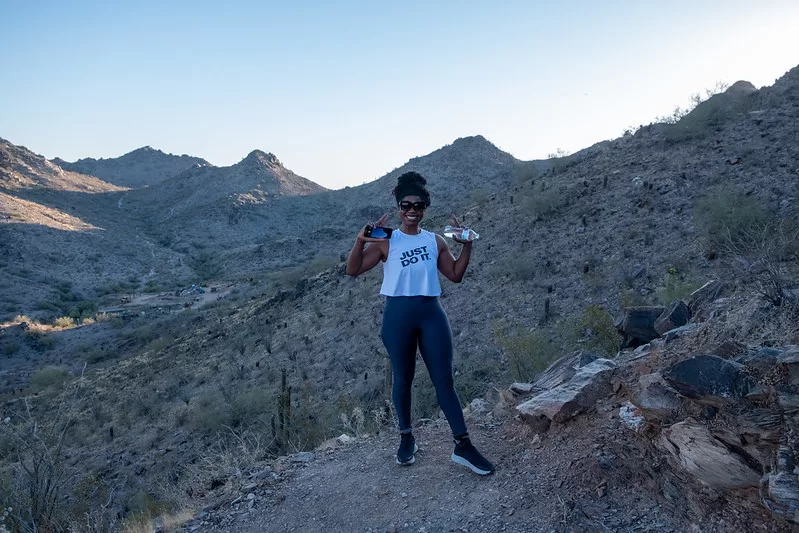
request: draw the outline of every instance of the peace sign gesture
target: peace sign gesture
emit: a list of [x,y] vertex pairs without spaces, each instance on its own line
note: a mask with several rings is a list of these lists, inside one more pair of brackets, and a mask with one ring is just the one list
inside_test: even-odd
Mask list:
[[357,237],[357,241],[362,243],[371,242],[379,242],[386,240],[382,238],[374,238],[365,236],[365,231],[367,226],[377,227],[381,227],[387,222],[389,217],[388,213],[385,213],[377,222],[373,223],[369,223],[361,229]]

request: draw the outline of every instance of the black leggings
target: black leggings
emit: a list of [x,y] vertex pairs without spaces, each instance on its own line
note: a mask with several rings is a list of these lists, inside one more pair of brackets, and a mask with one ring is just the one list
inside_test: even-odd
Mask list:
[[411,389],[415,371],[417,345],[422,356],[435,389],[438,402],[448,421],[454,436],[466,435],[467,431],[460,402],[454,387],[453,372],[453,354],[451,330],[447,316],[437,297],[417,296],[399,296],[386,299],[381,335],[392,364],[393,380],[392,397],[397,414],[400,432],[411,431]]

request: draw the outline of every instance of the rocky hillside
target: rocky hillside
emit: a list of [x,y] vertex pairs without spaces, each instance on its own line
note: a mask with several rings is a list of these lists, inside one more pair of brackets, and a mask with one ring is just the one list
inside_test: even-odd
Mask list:
[[163,283],[186,276],[191,270],[179,262],[177,253],[158,246],[141,233],[139,223],[120,212],[119,205],[128,189],[105,182],[96,177],[67,171],[25,148],[0,139],[0,269],[0,323],[21,314],[54,318],[79,312],[83,319],[97,309],[99,295],[117,292],[123,287],[139,289],[158,273]]
[[145,146],[116,158],[85,158],[71,163],[59,158],[54,158],[53,163],[66,170],[86,175],[95,176],[109,183],[128,188],[139,188],[154,185],[196,166],[211,166],[204,159],[186,155],[179,155],[167,154],[160,150]]
[[21,146],[14,145],[8,141],[0,138],[0,188],[9,191],[15,191],[37,189],[50,189],[64,191],[91,193],[99,193],[125,190],[125,188],[113,185],[91,176],[87,176],[76,172],[66,171],[57,165]]
[[[796,342],[790,295],[799,286],[792,237],[797,220],[799,67],[768,88],[734,97],[730,108],[712,99],[701,105],[721,105],[723,111],[703,114],[701,106],[675,125],[650,125],[629,136],[600,144],[532,172],[513,173],[516,162],[499,154],[496,167],[469,159],[472,152],[497,154],[480,138],[464,139],[403,167],[427,173],[436,196],[425,224],[438,230],[450,205],[481,233],[463,284],[444,283],[442,302],[451,317],[456,355],[456,383],[464,404],[480,399],[492,406],[511,382],[532,381],[547,363],[580,347],[614,359],[619,340],[611,319],[631,305],[671,303],[711,279],[721,279],[734,287],[718,309],[693,321],[725,318],[711,338],[703,334],[672,352],[651,342],[641,369],[632,349],[616,359],[620,372],[610,395],[585,408],[600,414],[578,455],[570,457],[568,424],[562,438],[549,439],[542,425],[533,430],[526,445],[542,447],[541,457],[561,460],[551,483],[563,479],[563,530],[587,530],[568,521],[575,500],[598,531],[604,514],[629,527],[642,526],[614,507],[603,509],[602,492],[634,478],[643,491],[656,491],[652,479],[670,479],[662,495],[649,500],[663,506],[665,516],[654,516],[650,531],[661,521],[679,532],[698,522],[702,531],[725,531],[700,517],[744,509],[726,521],[732,531],[746,530],[764,515],[750,484],[730,497],[725,488],[709,490],[666,441],[657,453],[633,431],[622,437],[619,407],[639,393],[640,378],[701,354],[730,359],[744,352],[723,345],[729,336],[748,352],[768,343],[787,354]],[[75,388],[43,388],[34,399],[26,389],[8,398],[7,409],[16,414],[27,398],[34,417],[43,416],[64,391],[74,392],[69,429],[69,464],[81,473],[93,472],[85,482],[91,489],[116,495],[115,508],[124,510],[136,493],[173,501],[178,493],[203,501],[221,487],[229,488],[246,465],[315,445],[354,426],[390,430],[384,350],[379,339],[382,303],[378,295],[380,268],[356,279],[345,277],[338,253],[346,252],[363,221],[390,207],[390,175],[371,187],[274,200],[259,196],[233,219],[212,214],[201,230],[210,235],[256,235],[258,226],[292,232],[227,251],[218,272],[243,272],[242,264],[266,264],[287,249],[285,260],[305,254],[304,276],[286,279],[281,290],[174,316],[153,325],[140,316],[121,321],[118,338],[107,338],[101,361],[72,350],[63,366],[78,375],[84,361],[91,362]],[[673,444],[698,433],[719,452],[750,432],[744,427],[721,435],[706,423],[705,432],[686,417],[728,420],[741,406],[733,401],[710,415],[685,402],[687,416],[662,424],[689,422],[671,431]],[[423,368],[419,364],[414,418],[436,418],[439,413]],[[767,468],[765,457],[747,449],[755,440],[732,447],[751,471]],[[554,490],[541,471],[512,462],[542,495]],[[173,216],[205,205],[194,189],[187,189]],[[746,401],[784,402],[781,416],[790,415],[789,390]],[[331,268],[308,266],[311,257],[336,252]],[[193,182],[223,188],[201,169]],[[485,193],[456,194],[464,184],[481,185]],[[131,212],[147,212],[142,196],[130,205]],[[776,279],[784,297],[778,304],[771,289]],[[63,331],[57,341],[68,347],[73,331]],[[613,472],[603,486],[601,471]],[[675,463],[662,475],[669,455]],[[448,170],[436,174],[436,161]]]

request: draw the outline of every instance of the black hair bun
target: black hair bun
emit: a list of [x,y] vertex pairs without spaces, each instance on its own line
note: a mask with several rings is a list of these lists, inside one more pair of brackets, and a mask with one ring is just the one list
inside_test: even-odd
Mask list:
[[402,188],[410,186],[416,186],[425,187],[428,181],[420,174],[416,172],[411,171],[403,174],[398,178],[397,188]]
[[429,207],[430,203],[430,195],[426,187],[427,180],[419,173],[413,171],[405,173],[398,177],[397,185],[392,192],[398,203],[403,198],[410,195],[419,196]]

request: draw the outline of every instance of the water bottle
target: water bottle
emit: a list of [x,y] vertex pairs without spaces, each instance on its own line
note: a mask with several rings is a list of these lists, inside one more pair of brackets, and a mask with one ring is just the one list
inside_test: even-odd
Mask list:
[[444,235],[449,238],[457,238],[466,241],[471,241],[479,239],[479,234],[470,228],[466,228],[458,227],[447,225],[444,229]]

